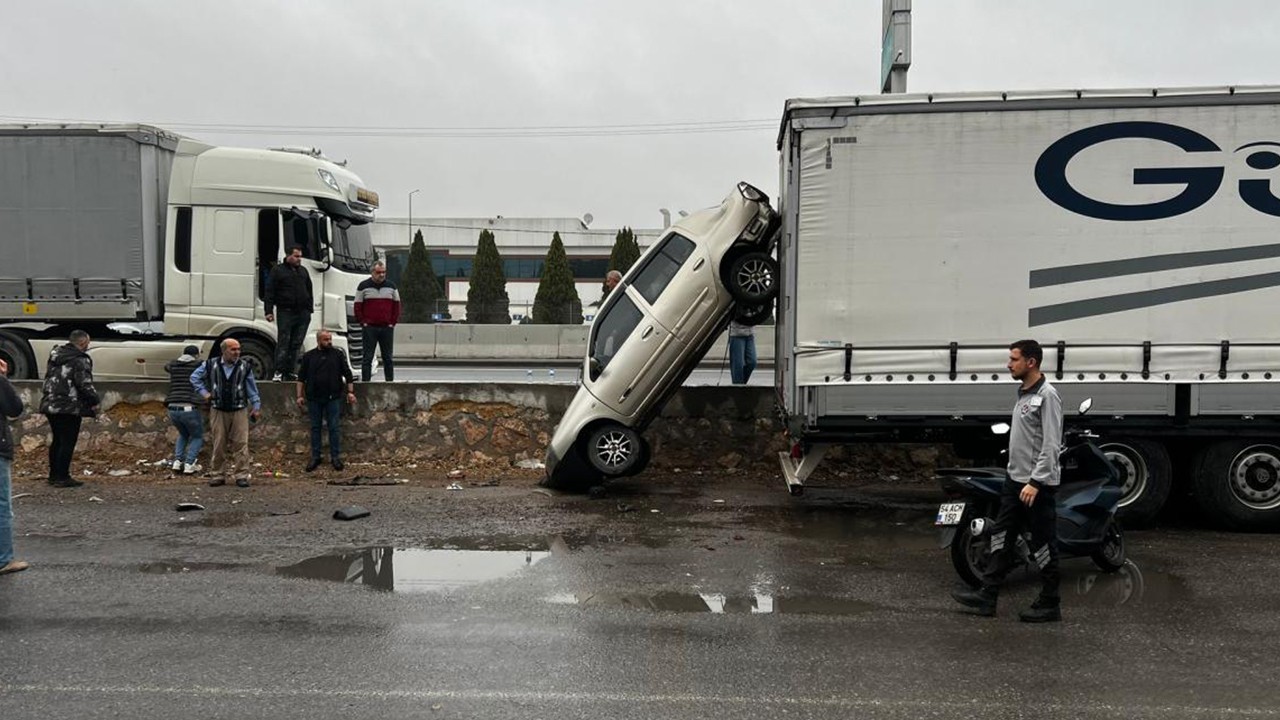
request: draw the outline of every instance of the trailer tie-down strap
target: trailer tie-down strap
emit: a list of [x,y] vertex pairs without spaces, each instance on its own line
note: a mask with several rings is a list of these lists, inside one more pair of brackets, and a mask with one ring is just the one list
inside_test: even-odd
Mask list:
[[1227,375],[1227,367],[1230,351],[1230,341],[1225,340],[1221,342],[1220,361],[1220,366],[1218,375],[1220,379],[1226,379]]
[[1056,379],[1061,380],[1064,376],[1065,357],[1066,351],[1066,345],[1065,341],[1058,341],[1056,345],[1057,353],[1057,360]]
[[1150,375],[1150,367],[1152,352],[1152,342],[1148,340],[1143,342],[1143,354],[1142,379],[1148,379]]
[[949,346],[950,363],[949,368],[949,379],[953,381],[957,379],[958,361],[958,342],[951,342]]
[[849,382],[852,377],[852,367],[853,345],[850,343],[846,343],[844,347],[844,363],[845,361],[843,377],[844,381]]

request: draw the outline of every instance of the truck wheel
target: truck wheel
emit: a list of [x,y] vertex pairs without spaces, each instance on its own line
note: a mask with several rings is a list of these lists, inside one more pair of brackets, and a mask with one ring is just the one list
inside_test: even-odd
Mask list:
[[981,588],[990,557],[988,552],[989,544],[987,535],[976,538],[970,532],[970,516],[966,514],[962,519],[950,546],[950,555],[953,566],[962,581],[974,589]]
[[6,362],[9,368],[8,377],[15,380],[26,380],[37,379],[36,367],[32,353],[28,344],[25,340],[19,337],[5,333],[0,333],[0,358]]
[[1212,444],[1201,454],[1194,475],[1195,495],[1199,506],[1213,523],[1225,529],[1247,531],[1263,531],[1280,528],[1280,446],[1248,441],[1226,441]]
[[727,288],[731,295],[741,304],[754,306],[768,303],[776,296],[778,289],[777,283],[778,269],[777,262],[769,255],[760,251],[750,251],[736,256],[730,262],[727,274]]
[[241,346],[241,355],[250,365],[256,378],[260,380],[271,380],[274,372],[274,354],[269,344],[256,338],[238,338]]
[[608,423],[595,429],[588,435],[584,449],[587,459],[594,469],[609,477],[616,477],[628,474],[641,462],[644,451],[642,439],[635,430],[616,423]]
[[1119,504],[1118,513],[1128,526],[1143,527],[1151,523],[1166,503],[1172,484],[1172,465],[1167,451],[1161,443],[1149,440],[1117,439],[1102,445],[1100,449],[1120,472],[1123,485],[1123,494]]
[[1115,572],[1124,567],[1126,560],[1126,547],[1123,532],[1119,522],[1114,519],[1108,526],[1105,532],[1103,542],[1096,551],[1091,554],[1091,558],[1097,567],[1106,572]]

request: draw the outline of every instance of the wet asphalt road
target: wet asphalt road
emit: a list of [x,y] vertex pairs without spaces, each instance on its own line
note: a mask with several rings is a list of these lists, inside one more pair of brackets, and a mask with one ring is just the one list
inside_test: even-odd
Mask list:
[[[1116,575],[1100,575],[1085,560],[1066,563],[1063,624],[1022,626],[1015,615],[1035,591],[1028,578],[1018,579],[995,620],[962,615],[947,597],[954,577],[923,511],[841,507],[816,501],[726,510],[705,495],[650,515],[644,498],[625,498],[638,509],[623,517],[645,533],[455,538],[443,547],[345,549],[330,553],[285,542],[277,549],[208,544],[196,533],[174,540],[144,536],[25,536],[19,544],[36,569],[0,580],[0,715],[7,720],[62,717],[201,718],[776,718],[1180,718],[1280,716],[1275,639],[1280,636],[1280,538],[1177,529],[1130,534],[1132,564]],[[33,525],[58,511],[42,507],[27,512]]]

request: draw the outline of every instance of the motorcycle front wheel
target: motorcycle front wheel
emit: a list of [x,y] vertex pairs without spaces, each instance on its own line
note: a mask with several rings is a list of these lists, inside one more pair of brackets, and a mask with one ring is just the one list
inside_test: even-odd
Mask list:
[[1113,519],[1106,529],[1102,543],[1091,555],[1092,562],[1105,572],[1115,572],[1124,567],[1126,560],[1125,540],[1119,522]]
[[950,545],[950,555],[953,566],[963,582],[975,589],[981,588],[990,558],[988,538],[986,534],[975,538],[970,531],[970,518],[965,517]]

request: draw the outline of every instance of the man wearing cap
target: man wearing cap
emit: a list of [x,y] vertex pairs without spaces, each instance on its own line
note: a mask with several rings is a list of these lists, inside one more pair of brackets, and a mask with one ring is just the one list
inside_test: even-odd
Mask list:
[[[234,475],[238,464],[241,474],[236,479],[237,487],[248,488],[252,468],[248,445],[250,420],[256,421],[261,411],[261,399],[251,366],[241,358],[240,342],[232,337],[221,341],[221,356],[203,361],[191,376],[191,384],[201,398],[211,403],[210,418],[212,444],[209,486],[225,485],[224,466]],[[229,462],[227,456],[227,444],[231,445]]]
[[198,454],[203,444],[204,422],[199,407],[200,400],[191,382],[191,376],[200,365],[199,348],[195,345],[187,345],[180,356],[166,365],[165,369],[169,376],[169,387],[166,399],[169,419],[179,433],[171,465],[172,471],[192,475],[200,469],[196,462]]

